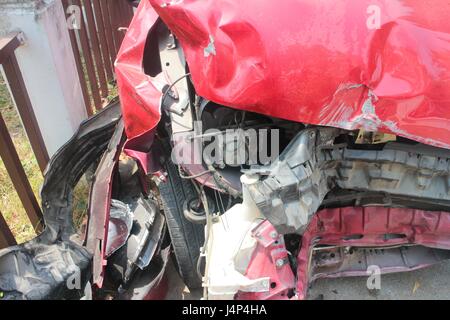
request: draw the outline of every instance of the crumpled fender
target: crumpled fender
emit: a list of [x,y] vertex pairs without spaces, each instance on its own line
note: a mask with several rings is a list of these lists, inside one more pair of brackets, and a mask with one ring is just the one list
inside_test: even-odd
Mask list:
[[[418,0],[363,0],[359,1],[345,0],[331,4],[327,1],[287,0],[281,2],[255,0],[239,1],[234,0],[206,1],[182,0],[168,2],[164,0],[143,0],[123,44],[117,63],[117,71],[128,137],[132,140],[152,130],[160,119],[159,101],[161,94],[156,88],[157,79],[144,75],[142,68],[144,46],[149,32],[159,16],[178,38],[186,56],[196,91],[200,96],[223,105],[299,122],[350,129],[361,129],[390,133],[439,147],[450,148],[450,27],[448,23],[450,11],[444,1],[425,2]],[[380,28],[375,30],[370,23],[379,8]]]
[[160,101],[162,95],[161,89],[164,84],[156,78],[151,77],[145,74],[143,66],[144,52],[147,39],[149,32],[155,25],[159,17],[147,1],[141,1],[139,7],[124,39],[115,63],[115,69],[121,102],[127,140],[124,151],[130,156],[138,160],[145,172],[152,171],[149,167],[150,159],[149,151],[153,141],[153,130],[161,120]]

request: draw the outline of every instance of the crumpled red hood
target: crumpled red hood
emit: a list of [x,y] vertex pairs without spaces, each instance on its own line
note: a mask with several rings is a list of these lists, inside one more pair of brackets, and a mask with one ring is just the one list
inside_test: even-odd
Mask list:
[[[395,0],[343,0],[336,2],[321,0],[285,0],[281,1],[259,0],[217,0],[213,1],[183,0],[143,0],[124,42],[117,61],[117,72],[128,136],[131,140],[151,131],[160,120],[159,102],[161,94],[157,79],[144,75],[142,68],[143,50],[148,33],[159,16],[176,35],[186,55],[195,88],[199,95],[217,103],[240,109],[305,123],[343,128],[387,132],[436,146],[450,148],[450,5],[449,1]],[[368,28],[368,22],[373,16],[373,5],[378,6],[381,20],[380,29]]]

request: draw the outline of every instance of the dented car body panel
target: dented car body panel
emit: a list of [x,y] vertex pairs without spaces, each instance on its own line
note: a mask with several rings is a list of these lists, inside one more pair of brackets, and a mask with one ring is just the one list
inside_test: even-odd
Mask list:
[[[325,1],[285,1],[281,3],[269,1],[230,1],[208,2],[187,0],[174,2],[152,0],[142,2],[118,59],[117,67],[122,88],[132,86],[139,102],[123,108],[130,137],[138,136],[153,128],[159,120],[159,96],[155,80],[141,75],[144,45],[149,32],[157,18],[156,12],[178,38],[186,56],[196,91],[200,96],[223,105],[309,124],[333,126],[351,130],[360,128],[391,133],[421,142],[441,147],[450,147],[448,125],[450,116],[448,106],[450,31],[447,21],[449,15],[444,3],[427,4],[422,1],[341,1],[332,5]],[[380,9],[380,28],[367,26],[371,16],[366,9],[372,5]],[[134,119],[148,119],[137,124]]]

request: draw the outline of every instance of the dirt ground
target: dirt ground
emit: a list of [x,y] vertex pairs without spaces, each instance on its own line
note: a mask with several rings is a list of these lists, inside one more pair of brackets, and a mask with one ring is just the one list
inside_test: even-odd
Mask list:
[[[367,277],[363,277],[330,279],[322,279],[315,282],[309,292],[309,299],[340,300],[450,300],[450,260],[427,268],[410,272],[383,275],[381,278],[381,290],[377,292],[369,292],[366,286]],[[169,280],[169,286],[170,290],[167,297],[168,300],[196,300],[201,299],[202,295],[201,290],[191,293],[184,285],[178,275],[172,264],[168,271],[171,276]]]

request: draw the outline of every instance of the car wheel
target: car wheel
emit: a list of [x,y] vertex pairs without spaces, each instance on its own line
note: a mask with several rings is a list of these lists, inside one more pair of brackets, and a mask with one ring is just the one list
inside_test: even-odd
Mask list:
[[185,218],[183,210],[183,206],[188,200],[193,199],[197,195],[192,182],[181,178],[177,168],[172,162],[168,161],[166,165],[166,169],[168,174],[167,181],[160,184],[159,189],[164,212],[166,216],[167,223],[180,275],[189,289],[197,289],[202,287],[202,281],[197,272],[197,265],[200,253],[200,249],[204,242],[204,226],[192,223]]

